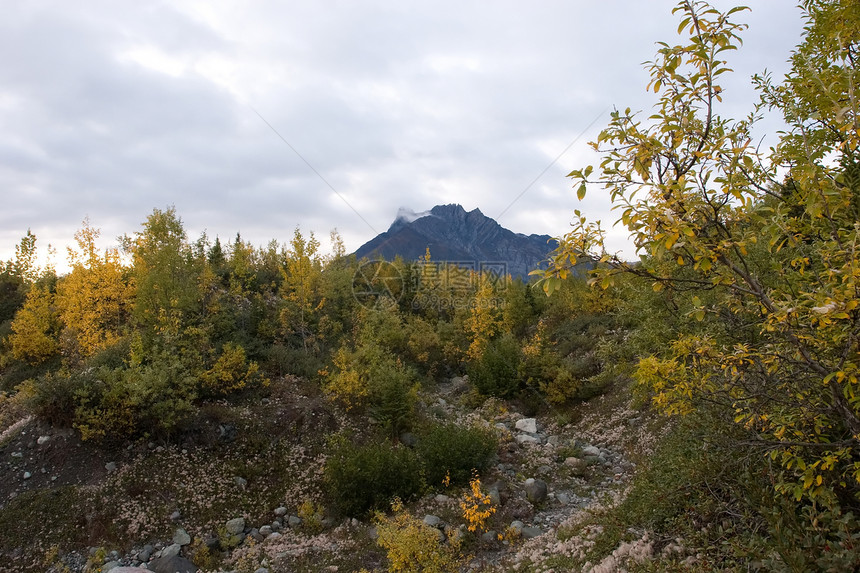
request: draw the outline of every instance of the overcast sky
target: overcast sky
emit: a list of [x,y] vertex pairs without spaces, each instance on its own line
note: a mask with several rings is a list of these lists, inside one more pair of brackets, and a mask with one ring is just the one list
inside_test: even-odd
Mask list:
[[[400,206],[422,211],[446,202],[480,210],[514,232],[564,234],[576,207],[605,222],[613,220],[597,188],[580,204],[565,174],[593,160],[586,145],[606,123],[611,106],[648,110],[654,101],[642,63],[654,57],[656,41],[677,42],[677,18],[671,14],[674,0],[576,0],[531,2],[395,1],[244,2],[215,0],[155,2],[32,0],[4,3],[0,35],[0,260],[10,259],[19,240],[31,227],[43,254],[49,242],[58,248],[57,267],[65,265],[65,248],[86,215],[102,232],[104,245],[115,244],[117,235],[135,233],[152,209],[174,205],[193,241],[203,232],[229,240],[238,232],[255,245],[288,241],[297,225],[327,242],[329,230],[337,227],[351,252],[389,226]],[[737,71],[725,83],[724,116],[746,115],[755,99],[748,77],[767,68],[780,77],[803,28],[799,11],[789,0],[748,0],[753,10],[739,16],[751,26],[729,64]],[[535,183],[535,179],[572,143],[570,148]],[[612,246],[624,249],[624,238],[616,235]]]

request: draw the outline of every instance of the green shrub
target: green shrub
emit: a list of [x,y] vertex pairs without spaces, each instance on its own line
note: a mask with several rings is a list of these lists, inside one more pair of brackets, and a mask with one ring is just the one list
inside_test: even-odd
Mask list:
[[341,435],[332,446],[325,466],[324,483],[328,496],[336,510],[347,516],[362,516],[370,511],[387,508],[395,496],[407,501],[420,493],[424,487],[420,461],[415,452],[404,447],[396,447],[386,441],[373,442],[363,445],[355,445]]
[[439,487],[448,476],[452,485],[468,485],[474,469],[481,473],[488,467],[496,453],[498,445],[497,439],[491,430],[474,426],[463,426],[453,423],[439,423],[423,428],[419,435],[416,449],[423,465],[427,483],[432,487]]
[[506,398],[513,396],[520,388],[519,366],[520,360],[520,344],[511,334],[507,334],[489,342],[480,359],[469,364],[468,371],[470,380],[482,395]]

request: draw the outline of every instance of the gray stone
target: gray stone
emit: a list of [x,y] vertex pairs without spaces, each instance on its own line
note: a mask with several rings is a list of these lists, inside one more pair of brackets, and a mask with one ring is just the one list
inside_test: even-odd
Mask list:
[[109,571],[116,571],[120,567],[121,563],[117,560],[113,560],[108,562],[103,565],[100,570],[102,573],[106,573]]
[[523,522],[518,520],[514,520],[510,525],[510,528],[515,532],[519,534],[520,533],[521,533],[524,526]]
[[196,573],[198,569],[192,562],[185,558],[177,555],[168,558],[162,557],[153,560],[148,566],[149,570],[156,573]]
[[289,526],[292,528],[298,527],[302,525],[303,521],[300,517],[294,515],[290,515],[288,521]]
[[521,533],[524,538],[529,539],[540,536],[543,533],[541,529],[537,527],[523,527]]
[[548,445],[549,444],[554,446],[558,445],[559,441],[560,441],[558,436],[554,435],[548,437],[546,441]]
[[585,460],[579,458],[573,457],[569,457],[564,460],[564,465],[570,468],[574,476],[580,476],[586,471],[588,464]]
[[571,499],[569,495],[565,493],[559,493],[556,497],[556,498],[561,505],[567,505],[570,503]]
[[487,494],[490,499],[492,505],[497,507],[501,505],[501,497],[498,486],[494,484],[494,485],[489,488]]
[[274,514],[279,517],[286,515],[288,511],[286,507],[280,506],[282,507],[279,507],[274,510]]
[[270,536],[273,531],[272,527],[268,525],[264,525],[259,528],[259,534],[265,537]]
[[537,422],[535,418],[525,418],[517,421],[515,425],[516,429],[520,431],[533,434],[537,432]]
[[177,544],[178,543],[174,543],[161,551],[159,557],[162,558],[169,558],[178,555],[181,551],[181,545]]
[[492,530],[486,532],[482,534],[481,538],[484,543],[492,543],[498,540],[497,533]]
[[232,519],[226,522],[226,528],[228,534],[235,535],[242,533],[245,527],[245,523],[244,518],[240,517],[238,518]]
[[40,436],[37,440],[37,445],[42,445],[48,442],[51,438],[47,435],[42,435],[44,436]]
[[30,479],[32,477],[30,472],[29,471],[25,471],[23,474],[23,479],[26,480]]
[[245,489],[247,485],[247,480],[239,476],[234,476],[234,481],[239,488],[241,489]]
[[152,545],[146,544],[140,552],[137,553],[137,559],[142,562],[148,562],[150,559],[154,550]]
[[528,434],[518,434],[515,438],[516,442],[521,445],[532,444],[539,444],[540,440],[535,436]]
[[531,479],[526,480],[525,485],[526,497],[531,503],[537,505],[544,502],[547,499],[548,489],[547,483],[542,480],[529,478]]
[[582,447],[583,454],[587,456],[593,456],[600,457],[600,449],[592,445]]
[[273,532],[277,532],[281,530],[282,526],[282,524],[280,520],[276,519],[271,523],[270,527],[272,531]]
[[438,503],[442,504],[447,503],[451,501],[451,499],[449,496],[442,494],[437,494],[434,498],[434,500]]
[[114,462],[109,462],[105,464],[105,468],[108,472],[112,472],[116,471],[118,465]]
[[444,523],[442,519],[437,516],[427,514],[423,519],[424,524],[435,528],[444,527]]
[[189,534],[182,528],[177,528],[174,533],[172,540],[174,544],[179,544],[177,545],[183,546],[187,545],[191,543],[191,538]]
[[399,438],[401,443],[405,446],[411,448],[415,447],[418,441],[416,436],[410,432],[405,432]]
[[181,517],[181,513],[177,510],[170,515],[170,520],[173,521],[178,521]]
[[269,573],[269,569],[264,567],[259,567],[261,568],[256,569],[254,573]]
[[282,537],[283,536],[280,532],[274,531],[266,538],[272,540],[276,540]]

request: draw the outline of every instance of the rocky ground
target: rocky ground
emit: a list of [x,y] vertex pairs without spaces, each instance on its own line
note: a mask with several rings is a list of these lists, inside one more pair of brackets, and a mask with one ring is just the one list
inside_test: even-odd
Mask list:
[[[8,570],[97,571],[122,573],[125,566],[158,571],[350,571],[385,567],[384,552],[375,544],[375,526],[371,521],[333,520],[321,504],[320,479],[325,457],[314,446],[326,432],[352,423],[332,410],[307,386],[294,379],[252,409],[211,413],[181,445],[166,446],[149,440],[108,451],[81,442],[75,432],[49,427],[26,416],[5,428],[0,444],[4,480],[0,480],[0,528],[13,526],[12,519],[31,523],[20,530],[20,546],[11,548],[6,541],[0,562]],[[626,392],[611,392],[564,413],[526,417],[514,405],[491,399],[474,409],[465,379],[456,378],[422,397],[425,407],[437,417],[494,428],[500,439],[497,463],[480,481],[497,509],[484,532],[468,533],[460,507],[461,489],[430,493],[408,506],[411,513],[436,530],[441,540],[463,540],[463,570],[514,571],[617,570],[625,560],[645,559],[655,549],[645,534],[596,564],[583,561],[600,527],[594,516],[622,496],[639,463],[646,459],[655,442],[654,422],[630,406]],[[66,516],[51,504],[64,504],[69,490],[77,493],[68,511],[87,512],[70,520],[67,527],[83,533],[67,541],[90,547],[69,552],[51,538],[51,521],[61,525]],[[251,460],[226,456],[232,443],[242,443],[245,457],[250,443],[258,450]],[[96,528],[99,510],[86,504],[111,506],[106,524]],[[28,507],[45,512],[41,520],[27,514]]]

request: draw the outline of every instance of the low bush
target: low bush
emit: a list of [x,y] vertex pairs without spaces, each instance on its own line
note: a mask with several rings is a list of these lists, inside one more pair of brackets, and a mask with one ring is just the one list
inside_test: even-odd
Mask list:
[[422,462],[427,482],[431,487],[439,487],[447,477],[452,485],[467,485],[474,471],[483,472],[489,465],[497,451],[498,443],[494,433],[488,429],[472,426],[462,426],[455,423],[439,423],[426,426],[420,431],[416,450]]
[[521,358],[520,344],[513,335],[506,334],[490,342],[479,359],[472,362],[468,365],[468,372],[470,380],[482,395],[506,398],[513,396],[520,388],[519,366]]
[[387,508],[395,496],[407,501],[419,494],[424,487],[421,463],[417,455],[413,450],[393,445],[386,441],[376,441],[357,446],[343,436],[339,436],[331,446],[325,468],[324,483],[327,494],[334,508],[346,516],[362,516],[373,510]]

